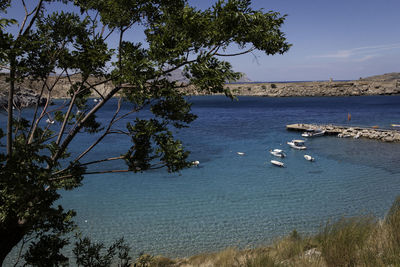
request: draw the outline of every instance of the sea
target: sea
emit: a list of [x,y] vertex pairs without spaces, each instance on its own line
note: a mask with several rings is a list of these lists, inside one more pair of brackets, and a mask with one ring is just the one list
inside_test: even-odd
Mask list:
[[[76,221],[83,236],[88,236],[94,241],[109,245],[122,236],[130,246],[133,254],[145,253],[170,257],[184,257],[200,253],[217,251],[229,247],[248,248],[266,245],[296,229],[300,234],[307,235],[317,233],[327,223],[347,216],[372,215],[382,219],[400,192],[400,144],[363,139],[341,138],[326,136],[306,139],[306,151],[293,150],[285,142],[301,138],[301,132],[286,131],[286,125],[296,123],[310,123],[389,127],[393,124],[400,124],[400,96],[314,97],[271,98],[265,97],[240,97],[233,101],[223,96],[194,96],[187,99],[192,103],[192,110],[198,117],[190,127],[174,131],[187,149],[191,151],[190,160],[200,162],[199,166],[186,169],[178,173],[168,173],[165,168],[141,173],[122,173],[87,175],[81,187],[71,191],[63,191],[59,203],[67,209],[73,209],[77,212]],[[131,143],[120,135],[113,135],[103,140],[94,151],[88,154],[81,162],[88,162],[102,158],[121,155],[129,149]],[[84,134],[72,144],[70,151],[75,156],[93,142],[93,136]],[[107,123],[114,114],[117,100],[113,99],[98,114],[99,121]],[[286,167],[280,168],[269,163],[274,158],[268,151],[275,148],[283,149],[288,156],[282,160]],[[113,163],[91,168],[97,172],[108,168],[125,169],[124,163]],[[118,127],[123,127],[137,116],[148,117],[148,110],[120,121]],[[121,109],[122,113],[131,110],[126,102]],[[316,159],[312,162],[304,159],[306,153]],[[352,117],[348,122],[348,112]]]

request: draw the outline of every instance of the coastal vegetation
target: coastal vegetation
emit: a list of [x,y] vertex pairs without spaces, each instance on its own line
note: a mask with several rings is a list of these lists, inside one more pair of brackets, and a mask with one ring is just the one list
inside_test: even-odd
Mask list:
[[[163,168],[170,172],[175,172],[192,165],[181,141],[174,138],[173,129],[187,128],[196,117],[185,97],[184,85],[167,78],[174,70],[181,69],[191,85],[208,94],[220,93],[233,97],[224,85],[226,80],[235,81],[242,75],[232,70],[231,64],[223,59],[260,50],[269,55],[285,53],[290,47],[281,28],[286,18],[274,11],[253,10],[249,0],[218,1],[210,8],[201,11],[191,6],[184,0],[59,0],[15,1],[0,1],[0,12],[5,15],[10,7],[20,10],[20,17],[10,18],[6,16],[0,20],[0,69],[6,72],[6,125],[0,128],[0,155],[0,266],[11,251],[21,245],[19,256],[33,266],[57,266],[65,264],[66,260],[61,248],[70,243],[70,234],[76,227],[73,219],[75,212],[55,205],[62,190],[72,190],[82,185],[84,177],[91,174],[130,172],[134,173]],[[109,156],[98,154],[96,159],[88,160],[86,156],[110,134],[130,140],[131,145],[117,155]],[[38,87],[37,101],[28,119],[22,116],[23,105],[18,104],[14,97],[25,82]],[[96,118],[96,114],[115,96],[119,97],[111,120],[103,125]],[[98,264],[89,264],[82,258],[82,264],[88,266],[103,266],[125,246],[119,242],[108,249],[108,254],[102,256]],[[68,153],[68,148],[79,135],[96,133],[89,144],[82,144],[77,154]],[[75,253],[86,255],[85,251],[99,255],[102,246],[83,239]],[[51,106],[54,90],[62,80],[61,94],[66,100],[58,106]],[[104,166],[104,162],[125,162],[124,169],[113,169],[119,164],[110,164],[108,169],[98,170],[98,166]],[[144,109],[151,111],[149,118],[137,118],[134,114]],[[145,44],[132,40],[137,31],[143,31]],[[119,121],[131,118],[124,128],[116,127]],[[129,112],[121,114],[122,103],[129,106]],[[96,90],[106,84],[110,86],[108,91]],[[60,10],[66,3],[68,12]],[[89,96],[96,96],[96,101],[89,100]]]
[[344,217],[336,221],[328,222],[314,235],[304,236],[295,230],[288,236],[277,240],[271,245],[250,249],[240,249],[231,247],[219,252],[198,254],[187,258],[179,259],[171,259],[161,256],[153,256],[146,254],[139,255],[136,259],[132,259],[132,266],[150,267],[171,266],[193,267],[200,266],[253,267],[316,266],[331,267],[344,266],[372,266],[376,267],[385,266],[400,266],[400,196],[394,202],[384,219],[379,219],[368,215],[356,217]]
[[[369,266],[373,267],[394,266],[399,266],[400,262],[400,196],[394,202],[384,219],[379,219],[369,215],[354,217],[344,217],[336,221],[328,222],[314,235],[303,235],[294,230],[287,236],[276,240],[271,244],[262,247],[243,249],[231,247],[218,252],[203,253],[185,258],[176,259],[142,253],[135,258],[130,253],[130,248],[125,244],[123,239],[118,240],[106,249],[104,244],[91,242],[88,238],[80,238],[75,242],[74,257],[78,266],[112,266],[116,264],[120,266],[151,267],[196,267],[201,266],[218,267],[222,266],[229,267],[267,267],[304,266],[326,267]],[[43,262],[49,263],[51,259],[47,259],[42,255],[34,255],[26,258],[32,266],[43,266]],[[49,251],[45,249],[39,252]]]

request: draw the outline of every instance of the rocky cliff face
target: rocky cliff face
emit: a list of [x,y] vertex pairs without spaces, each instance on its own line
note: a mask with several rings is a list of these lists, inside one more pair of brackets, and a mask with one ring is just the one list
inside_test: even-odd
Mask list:
[[305,96],[351,96],[374,95],[385,95],[400,94],[400,80],[386,81],[363,81],[339,82],[307,82],[285,83],[268,83],[246,84],[227,85],[234,94],[239,95],[259,96],[278,97]]
[[[30,107],[36,105],[37,101],[38,101],[39,95],[32,90],[31,89],[18,87],[14,95],[13,103],[15,107],[19,108],[23,108]],[[8,92],[0,92],[0,108],[6,108],[8,105]],[[46,98],[41,98],[39,104],[40,106],[45,105],[46,101]]]
[[[225,85],[236,95],[260,96],[275,97],[308,96],[351,96],[374,95],[387,95],[400,94],[400,80],[392,77],[400,77],[400,74],[398,75],[391,73],[389,78],[381,79],[364,79],[353,81],[339,82],[341,81],[311,82],[277,83],[252,83],[230,84]],[[69,97],[68,91],[71,86],[67,78],[61,78],[50,95],[55,98],[62,98]],[[23,84],[17,85],[21,88],[30,88],[22,90],[22,92],[30,90],[29,94],[34,95],[40,91],[41,83],[25,81]],[[0,104],[3,100],[8,90],[8,86],[5,82],[5,75],[0,75]],[[111,83],[108,83],[96,86],[97,92],[104,95],[114,87]],[[189,86],[183,89],[187,94],[194,95],[206,95],[193,86]],[[91,77],[88,81],[89,84],[97,84],[102,78]],[[48,82],[50,85],[55,82],[55,77],[51,77]],[[100,97],[97,93],[92,97]],[[24,97],[25,92],[21,94],[23,99]]]

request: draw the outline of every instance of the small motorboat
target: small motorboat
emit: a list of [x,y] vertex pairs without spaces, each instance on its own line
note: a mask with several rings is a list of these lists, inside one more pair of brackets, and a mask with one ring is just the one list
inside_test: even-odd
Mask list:
[[299,150],[305,150],[306,148],[306,146],[304,144],[305,140],[293,140],[289,142],[286,143],[291,147]]
[[300,136],[305,137],[312,137],[312,132],[311,131],[307,131],[301,134],[303,135]]
[[193,161],[191,162],[193,166],[198,167],[200,163],[197,159],[196,161]]
[[284,167],[284,163],[283,163],[279,161],[273,160],[269,161],[274,165],[280,167]]
[[315,161],[315,158],[311,157],[313,156],[308,155],[304,155],[304,158],[309,161]]
[[270,153],[274,156],[282,158],[287,156],[286,155],[283,151],[284,150],[278,149],[272,149],[274,150],[270,150]]
[[237,154],[241,156],[245,155],[245,153],[243,152],[237,152]]
[[325,135],[325,131],[323,130],[317,130],[311,129],[309,130],[308,130],[302,134],[302,137],[316,137]]

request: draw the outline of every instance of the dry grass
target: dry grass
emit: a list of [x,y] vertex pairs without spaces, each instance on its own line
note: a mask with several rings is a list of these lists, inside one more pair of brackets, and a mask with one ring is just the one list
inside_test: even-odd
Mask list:
[[370,216],[365,216],[349,218],[343,218],[335,222],[326,224],[317,235],[310,237],[302,237],[295,229],[289,236],[276,241],[270,246],[254,249],[240,250],[236,248],[228,248],[220,252],[199,254],[186,259],[174,260],[161,257],[153,257],[146,255],[142,258],[150,261],[137,266],[162,267],[172,266],[179,267],[263,267],[298,266],[302,267],[333,266],[372,266],[376,267],[385,266],[400,266],[400,196],[394,203],[385,219],[380,221]]

